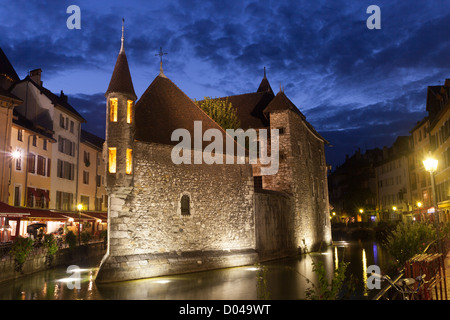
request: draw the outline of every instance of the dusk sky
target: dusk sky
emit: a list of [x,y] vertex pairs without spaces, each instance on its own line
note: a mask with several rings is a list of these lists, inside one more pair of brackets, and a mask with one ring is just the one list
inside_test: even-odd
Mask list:
[[[167,54],[164,58],[164,74],[192,99],[201,99],[205,96],[218,97],[256,91],[263,76],[263,67],[267,68],[267,78],[276,94],[280,87],[313,125],[333,146],[327,148],[327,161],[334,166],[344,163],[346,154],[352,155],[359,147],[362,151],[376,147],[390,146],[398,135],[408,135],[415,123],[426,116],[425,105],[427,86],[443,84],[446,78],[450,78],[450,2],[441,0],[419,1],[364,1],[299,1],[248,1],[179,0],[153,1],[136,0],[120,1],[55,1],[0,0],[0,45],[22,80],[30,70],[41,68],[44,86],[56,94],[63,90],[72,105],[88,120],[83,128],[104,138],[105,104],[104,97],[120,47],[122,17],[125,17],[125,48],[136,93],[139,98],[159,72],[159,57],[155,56],[161,46]],[[81,29],[67,29],[66,22],[71,14],[65,13],[69,5],[78,5],[81,11]],[[370,5],[378,5],[381,11],[381,29],[368,29],[365,22],[371,14],[365,12]]]

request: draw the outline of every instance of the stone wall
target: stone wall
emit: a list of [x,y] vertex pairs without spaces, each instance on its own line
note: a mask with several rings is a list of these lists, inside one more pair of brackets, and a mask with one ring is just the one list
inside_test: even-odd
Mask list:
[[315,250],[324,242],[331,243],[331,227],[329,219],[329,211],[327,181],[327,171],[325,159],[324,142],[316,137],[303,119],[297,114],[289,110],[282,110],[270,114],[271,129],[283,128],[284,132],[279,138],[280,166],[279,174],[272,176],[263,177],[263,187],[272,190],[292,192],[295,210],[295,232],[297,247],[305,251]]
[[259,190],[254,195],[254,204],[256,232],[256,246],[260,262],[270,260],[297,255],[297,248],[295,240],[294,219],[293,197],[285,193],[265,190]]
[[[197,258],[190,257],[187,266],[193,261],[218,268],[239,265],[243,260],[247,264],[256,262],[255,247],[255,226],[253,206],[253,181],[251,165],[223,164],[225,165],[187,164],[174,165],[171,159],[172,146],[135,141],[134,149],[134,185],[132,189],[120,188],[110,188],[109,235],[109,245],[108,254],[97,277],[98,281],[109,281],[112,274],[116,278],[128,272],[129,279],[166,274],[175,272],[174,264],[163,262],[167,255],[178,257],[190,252],[204,253]],[[241,256],[245,251],[249,258],[226,259],[226,263],[221,259],[207,258],[204,252],[209,252],[212,258],[218,253]],[[161,269],[162,274],[140,269],[151,268],[158,259],[168,267]],[[189,215],[183,215],[181,211],[181,198],[185,195],[189,197]],[[128,266],[135,264],[135,273],[130,269],[126,271],[121,260],[125,259]],[[191,272],[190,268],[186,267],[184,272]],[[152,258],[146,258],[150,254]]]
[[22,273],[15,271],[15,264],[14,257],[8,254],[7,254],[0,258],[0,282],[14,279],[37,272],[46,270],[55,266],[64,265],[68,266],[72,264],[86,265],[90,264],[94,261],[99,261],[104,254],[105,250],[103,242],[98,242],[85,246],[75,247],[72,251],[68,248],[61,249],[56,253],[50,267],[46,262],[47,249],[43,248],[37,248],[32,250],[28,256],[23,266]]

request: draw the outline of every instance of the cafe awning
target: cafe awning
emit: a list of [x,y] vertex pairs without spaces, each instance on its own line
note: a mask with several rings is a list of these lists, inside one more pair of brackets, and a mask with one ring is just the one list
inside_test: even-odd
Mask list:
[[3,202],[0,202],[0,217],[5,217],[9,218],[16,217],[20,217],[25,220],[53,220],[66,221],[67,219],[65,216],[58,212],[54,212],[47,209],[37,209],[33,208],[17,207],[11,206]]
[[34,221],[32,220],[63,221],[65,222],[71,219],[76,222],[81,218],[82,221],[91,221],[102,220],[102,222],[107,222],[107,212],[89,212],[91,211],[81,212],[81,217],[78,212],[62,212],[46,209],[42,209],[19,207],[14,207],[0,201],[0,217],[8,217],[6,218],[20,217],[24,220],[27,220]]

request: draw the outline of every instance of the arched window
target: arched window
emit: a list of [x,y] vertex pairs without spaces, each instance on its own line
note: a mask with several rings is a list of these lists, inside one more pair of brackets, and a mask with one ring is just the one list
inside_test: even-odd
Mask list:
[[188,216],[186,215],[190,215],[190,199],[188,195],[183,195],[181,198],[181,215]]

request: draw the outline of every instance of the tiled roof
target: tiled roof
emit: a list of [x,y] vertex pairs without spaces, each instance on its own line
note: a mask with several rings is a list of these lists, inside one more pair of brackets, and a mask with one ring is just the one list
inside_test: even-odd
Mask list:
[[31,131],[34,132],[43,137],[45,137],[54,142],[56,142],[56,141],[53,136],[53,131],[49,129],[44,128],[40,126],[35,125],[32,121],[26,118],[20,113],[15,109],[13,109],[13,122],[14,124]]
[[86,120],[78,113],[74,107],[69,104],[67,100],[67,96],[58,96],[53,93],[52,92],[41,85],[37,84],[30,76],[28,76],[20,82],[28,81],[29,82],[35,86],[40,92],[40,93],[45,95],[55,106],[59,106],[60,107],[82,122],[86,122]]
[[105,141],[104,139],[97,136],[87,131],[82,129],[81,132],[80,137],[80,141],[83,142],[87,142],[100,149],[102,149]]
[[300,116],[302,120],[310,131],[318,138],[324,141],[324,143],[328,143],[314,128],[306,119],[306,118],[288,97],[284,93],[283,91],[280,91],[264,110],[264,113],[269,113],[273,112],[286,110],[290,110]]
[[257,91],[258,92],[268,92],[274,95],[273,91],[269,83],[268,79],[264,76]]
[[228,101],[237,111],[237,115],[240,120],[241,124],[241,128],[245,130],[249,128],[260,128],[267,127],[269,124],[268,120],[263,113],[263,111],[269,103],[274,97],[273,93],[269,92],[253,92],[255,93],[250,93],[231,96],[218,98],[217,99],[223,100],[228,99]]
[[[224,152],[226,144],[226,132],[200,108],[181,90],[169,79],[166,77],[159,75],[153,81],[136,104],[135,115],[136,130],[135,137],[137,140],[172,145],[177,145],[180,141],[171,141],[171,135],[174,130],[183,128],[190,131],[192,142],[194,138],[194,121],[202,121],[202,136],[205,131],[209,129],[217,129],[222,132]],[[203,149],[212,142],[203,142]]]
[[124,50],[121,50],[118,56],[112,76],[106,94],[114,92],[126,94],[130,96],[133,100],[137,99],[134,89],[126,55]]
[[280,91],[264,110],[263,113],[268,113],[281,110],[290,110],[296,113],[304,119],[305,119],[305,117],[300,111],[290,100],[284,93],[283,91]]
[[15,82],[20,80],[16,72],[10,62],[1,48],[0,49],[0,76],[5,75],[13,81],[11,82]]
[[0,87],[0,97],[13,100],[17,103],[22,103],[23,101],[19,98],[13,94],[9,92],[10,91],[4,89]]

